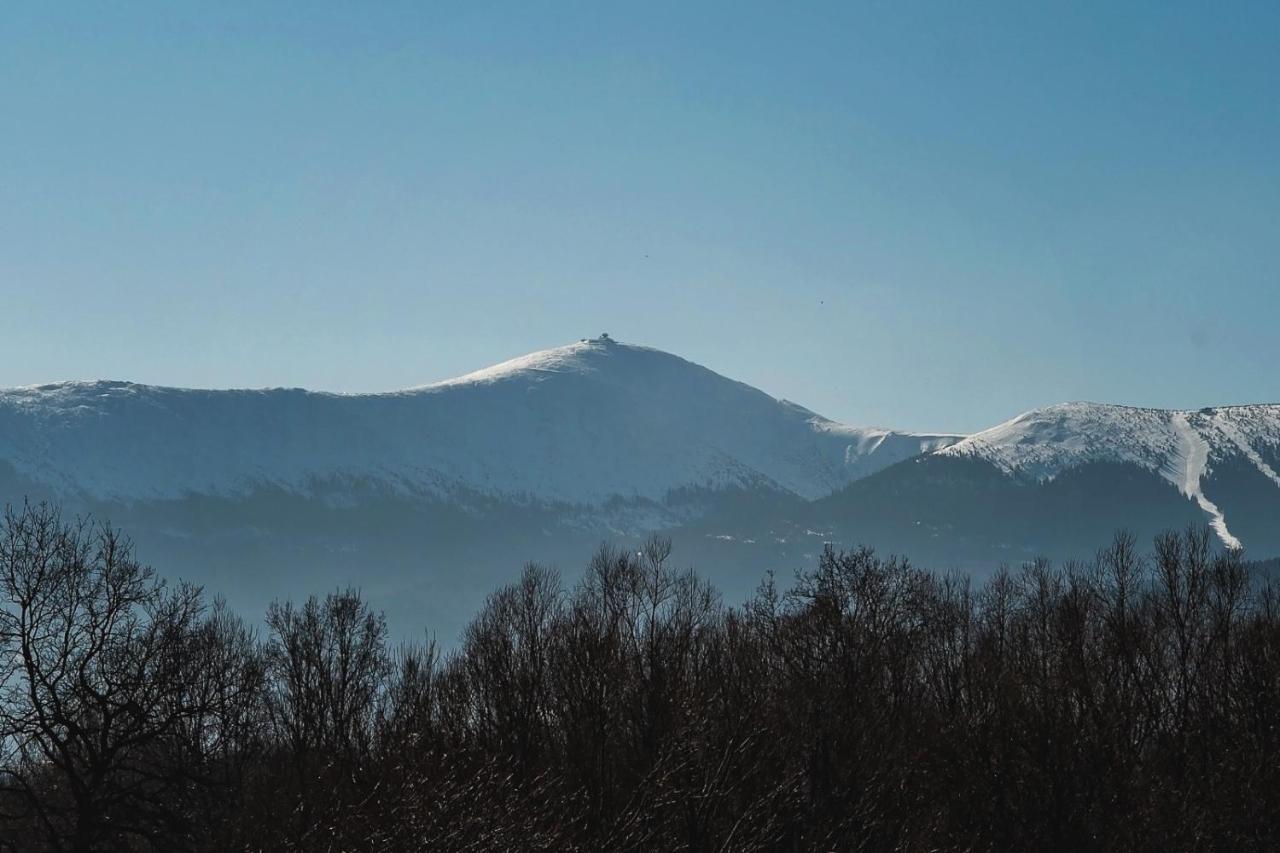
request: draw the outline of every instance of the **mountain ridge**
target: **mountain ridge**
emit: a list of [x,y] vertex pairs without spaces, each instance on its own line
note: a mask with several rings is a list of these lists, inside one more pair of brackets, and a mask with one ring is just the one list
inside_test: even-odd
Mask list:
[[1240,461],[1280,487],[1280,404],[1256,404],[1169,410],[1080,402],[1072,402],[1034,409],[936,452],[943,457],[981,459],[1009,475],[1047,481],[1072,468],[1091,463],[1110,462],[1133,465],[1156,474],[1178,488],[1183,495],[1195,501],[1223,544],[1238,547],[1244,544],[1230,529],[1228,520],[1213,497],[1212,475],[1216,467]]
[[175,498],[187,493],[237,494],[261,485],[304,491],[313,478],[371,477],[401,491],[444,495],[463,488],[490,494],[529,494],[567,503],[599,503],[617,495],[661,501],[671,491],[691,487],[770,487],[813,499],[889,464],[960,439],[946,434],[904,433],[843,425],[665,352],[600,338],[533,353],[452,379],[395,391],[355,394],[286,389],[182,389],[110,380],[49,383],[0,391],[0,456],[24,474],[66,493],[84,492],[98,498]]
[[1260,405],[1175,411],[1076,402],[1034,409],[971,437],[845,425],[668,353],[601,337],[528,354],[453,379],[392,391],[353,394],[299,389],[177,389],[115,380],[71,381],[0,390],[0,504],[45,498],[120,525],[137,539],[143,554],[172,575],[211,584],[251,610],[297,587],[361,585],[397,620],[420,625],[424,613],[447,634],[493,588],[529,559],[576,568],[603,539],[628,545],[657,530],[672,537],[679,552],[732,595],[747,594],[765,570],[789,571],[813,560],[820,543],[867,544],[933,565],[963,568],[979,576],[1001,562],[1082,558],[1120,527],[1144,538],[1169,527],[1210,523],[1225,544],[1243,544],[1255,558],[1280,554],[1280,406]]

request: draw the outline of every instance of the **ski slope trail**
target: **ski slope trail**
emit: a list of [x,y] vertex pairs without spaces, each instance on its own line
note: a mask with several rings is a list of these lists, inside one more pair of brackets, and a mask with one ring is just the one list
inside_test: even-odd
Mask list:
[[1170,421],[1180,443],[1184,465],[1182,482],[1180,486],[1183,493],[1195,500],[1198,505],[1210,518],[1210,525],[1224,544],[1232,548],[1242,548],[1242,543],[1229,531],[1223,512],[1202,492],[1201,483],[1207,466],[1210,449],[1209,443],[1192,427],[1185,412],[1174,412]]
[[[1158,475],[1195,503],[1225,546],[1240,546],[1243,540],[1231,531],[1223,507],[1237,506],[1242,494],[1228,494],[1247,473],[1244,466],[1256,470],[1272,487],[1280,488],[1280,404],[1237,405],[1193,410],[1167,410],[1073,401],[1032,410],[936,452],[938,456],[982,459],[1008,476],[1041,483],[1052,481],[1064,472],[1096,464],[1132,466]],[[1264,499],[1265,488],[1249,494],[1248,500]],[[1237,533],[1250,525],[1238,519]]]

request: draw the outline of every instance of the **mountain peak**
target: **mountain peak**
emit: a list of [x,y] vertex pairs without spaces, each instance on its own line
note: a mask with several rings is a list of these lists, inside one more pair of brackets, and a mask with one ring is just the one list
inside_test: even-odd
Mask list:
[[676,356],[653,348],[619,342],[605,334],[597,338],[585,338],[572,343],[523,355],[453,378],[429,384],[413,390],[438,389],[461,385],[490,383],[513,379],[539,378],[549,374],[583,374],[593,372],[605,365],[623,358],[654,357],[676,361],[692,366],[697,366]]
[[888,465],[954,441],[946,436],[918,436],[844,426],[671,354],[602,335],[515,358],[460,377],[401,392],[341,395],[287,390],[195,391],[114,382],[61,384],[0,392],[0,461],[28,479],[60,491],[114,499],[172,499],[187,495],[244,495],[264,487],[306,494],[319,485],[354,481],[408,494],[439,497],[460,493],[596,506],[615,497],[663,502],[672,494],[691,489],[764,488],[815,499]]

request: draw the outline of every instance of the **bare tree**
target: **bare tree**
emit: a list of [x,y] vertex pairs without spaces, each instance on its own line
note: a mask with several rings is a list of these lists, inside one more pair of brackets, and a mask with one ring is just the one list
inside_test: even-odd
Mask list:
[[[289,603],[274,603],[267,612],[269,639],[266,651],[268,674],[266,705],[273,736],[292,769],[291,789],[282,790],[276,820],[292,824],[283,842],[300,849],[351,849],[343,841],[360,837],[368,815],[363,805],[379,793],[361,784],[371,760],[390,663],[384,618],[371,610],[354,589],[328,595],[323,601],[313,596],[300,609]],[[329,836],[326,846],[318,839]]]
[[[81,521],[65,524],[55,509],[42,505],[6,511],[0,535],[0,638],[6,657],[0,676],[0,731],[7,753],[1,780],[50,849],[76,851],[119,849],[127,843],[146,843],[178,850],[192,843],[188,796],[191,786],[204,783],[206,749],[216,745],[218,724],[227,706],[241,701],[253,687],[230,675],[242,665],[226,658],[223,642],[228,621],[206,621],[200,589],[184,585],[169,590],[133,558],[131,544],[112,528]],[[220,659],[218,669],[202,666]]]

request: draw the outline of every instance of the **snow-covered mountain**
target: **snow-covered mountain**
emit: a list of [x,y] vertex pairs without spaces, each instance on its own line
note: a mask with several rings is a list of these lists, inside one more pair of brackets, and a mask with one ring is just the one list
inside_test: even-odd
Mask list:
[[679,489],[771,489],[811,500],[909,457],[954,443],[959,436],[908,434],[842,425],[669,354],[603,337],[531,354],[453,380],[393,393],[346,395],[283,389],[218,391],[176,389],[106,381],[60,383],[0,391],[0,460],[22,477],[62,496],[116,501],[171,500],[193,495],[243,496],[266,487],[304,495],[347,482],[401,495],[440,498],[463,494],[595,506],[617,497],[662,502]]
[[1210,525],[1223,545],[1242,546],[1256,558],[1280,553],[1280,405],[1260,405],[1169,411],[1087,403],[1070,403],[1034,410],[941,449],[904,462],[853,483],[829,497],[816,501],[805,524],[835,540],[867,542],[933,564],[980,568],[1043,556],[1059,559],[1086,559],[1118,530],[1126,529],[1143,542],[1162,531],[1189,525]]
[[525,356],[455,379],[387,394],[329,394],[292,389],[212,391],[165,388],[110,381],[73,382],[0,390],[0,503],[51,497],[71,511],[109,519],[134,536],[142,556],[167,574],[202,582],[251,613],[273,598],[357,584],[406,631],[426,626],[448,639],[495,584],[510,580],[528,558],[575,569],[604,538],[623,543],[658,528],[675,538],[678,553],[735,597],[754,587],[764,570],[809,566],[825,539],[903,553],[934,567],[983,569],[1036,556],[1085,557],[1121,526],[1144,538],[1172,526],[1211,523],[1224,543],[1244,545],[1256,558],[1280,555],[1280,406],[1249,406],[1174,412],[1076,403],[1035,410],[977,435],[912,434],[840,424],[670,354],[601,337]]
[[1065,471],[1096,463],[1126,464],[1156,474],[1195,502],[1224,544],[1238,546],[1244,543],[1231,530],[1230,520],[1214,499],[1214,493],[1224,486],[1214,475],[1224,469],[1247,469],[1275,487],[1280,495],[1280,405],[1254,405],[1175,411],[1086,403],[1066,403],[1032,411],[936,452],[938,456],[984,460],[1007,474],[1043,482],[1053,479]]

